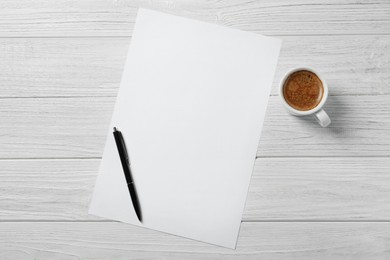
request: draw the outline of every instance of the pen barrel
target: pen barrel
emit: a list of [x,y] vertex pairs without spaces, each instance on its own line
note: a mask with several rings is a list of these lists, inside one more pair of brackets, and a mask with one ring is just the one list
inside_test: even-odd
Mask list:
[[142,216],[138,197],[134,183],[132,177],[129,159],[127,152],[127,151],[123,137],[120,131],[118,131],[115,127],[113,133],[115,140],[120,159],[125,177],[128,188],[133,205],[134,208],[137,216],[140,222],[141,221],[142,223]]
[[134,184],[135,183],[131,183],[127,185],[129,186],[128,187],[129,191],[133,206],[138,219],[139,219],[140,222],[142,222],[142,215],[139,200],[137,193],[136,188]]
[[126,180],[127,183],[132,183],[133,181],[131,174],[130,164],[127,152],[125,145],[123,136],[120,131],[116,130],[113,133],[115,140],[117,148],[121,162],[124,173]]

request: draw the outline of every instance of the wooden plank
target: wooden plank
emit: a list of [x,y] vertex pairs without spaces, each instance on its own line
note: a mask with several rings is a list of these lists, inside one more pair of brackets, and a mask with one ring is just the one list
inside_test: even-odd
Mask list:
[[[257,160],[252,177],[243,218],[244,221],[273,220],[366,220],[385,220],[390,221],[390,160],[382,158],[263,158]],[[0,195],[1,201],[0,220],[97,220],[102,219],[87,214],[90,200],[93,190],[100,161],[96,159],[82,160],[0,160]]]
[[251,182],[244,216],[244,220],[341,220],[390,220],[390,158],[262,158],[257,160]]
[[112,114],[115,98],[110,97],[106,98],[22,98],[1,99],[1,104],[0,117],[2,122],[0,125],[0,158],[53,158],[96,157],[101,157],[103,150],[106,135],[110,119]]
[[73,160],[75,159],[63,160],[0,160],[0,220],[93,220],[100,219],[88,214],[88,209],[98,171],[100,160],[95,159]]
[[104,38],[85,39],[57,38],[53,39],[47,38],[5,38],[0,40],[0,56],[2,61],[0,65],[0,97],[34,97],[101,96],[116,96],[120,81],[130,39]]
[[390,95],[383,95],[381,96],[334,96],[330,97],[324,107],[332,120],[332,124],[327,128],[322,128],[315,120],[313,116],[303,117],[297,117],[289,114],[282,105],[278,96],[271,97],[269,102],[261,138],[259,145],[258,152],[258,157],[285,156],[289,157],[306,156],[345,156],[349,157],[354,156],[390,156]]
[[[325,107],[333,121],[329,128],[321,128],[312,117],[300,118],[289,115],[281,105],[278,96],[271,96],[257,155],[261,157],[278,156],[390,156],[390,95],[382,96],[331,96]],[[0,126],[0,144],[0,158],[58,158],[101,157],[107,129],[113,109],[115,98],[111,97],[95,97],[91,98],[18,98],[2,99],[0,115],[2,122]]]
[[[119,86],[130,38],[90,38],[86,39],[70,38],[10,38],[0,40],[0,56],[3,61],[0,65],[0,97],[52,97],[85,96],[115,96]],[[311,37],[285,36],[275,77],[272,94],[278,94],[278,84],[284,73],[291,68],[304,65],[312,66],[320,71],[327,80],[330,87],[330,95],[367,95],[390,94],[390,53],[387,49],[390,45],[390,36],[315,36]]]
[[0,37],[29,37],[43,36],[47,37],[82,36],[131,36],[134,24],[136,12],[139,7],[154,9],[178,15],[216,23],[240,29],[272,35],[286,35],[337,34],[341,35],[350,34],[388,34],[390,30],[389,4],[386,0],[376,1],[334,0],[313,2],[309,0],[291,1],[286,0],[280,1],[267,0],[259,1],[252,0],[222,1],[199,1],[195,0],[187,1],[175,0],[171,1],[159,0],[155,1],[139,0],[135,1],[127,0],[89,0],[79,1],[75,0],[39,1],[22,1],[2,0],[0,6]]
[[0,259],[136,259],[197,259],[201,258],[214,259],[345,259],[388,259],[390,255],[390,223],[262,223],[242,223],[236,250],[227,249],[125,224],[117,223],[24,223],[14,223],[0,223]]
[[293,68],[303,66],[311,66],[320,72],[326,80],[330,89],[330,95],[367,95],[390,94],[390,53],[388,50],[390,46],[390,37],[386,36],[324,36],[302,37],[294,36],[296,37],[282,37],[283,41],[273,86],[272,94],[278,94],[278,85],[281,79],[287,71]]

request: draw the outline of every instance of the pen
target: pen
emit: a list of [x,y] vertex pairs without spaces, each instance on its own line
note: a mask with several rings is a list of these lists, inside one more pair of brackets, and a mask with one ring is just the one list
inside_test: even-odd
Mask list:
[[118,151],[120,158],[126,181],[134,209],[138,218],[141,223],[142,221],[142,217],[138,198],[131,172],[130,163],[125,143],[122,133],[115,127],[114,126],[114,131],[113,133]]

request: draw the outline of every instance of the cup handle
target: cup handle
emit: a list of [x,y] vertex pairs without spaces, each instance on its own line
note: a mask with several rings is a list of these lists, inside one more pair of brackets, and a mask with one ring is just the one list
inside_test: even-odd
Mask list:
[[322,109],[320,110],[314,114],[315,117],[319,124],[323,127],[328,127],[331,122],[331,120],[326,112]]

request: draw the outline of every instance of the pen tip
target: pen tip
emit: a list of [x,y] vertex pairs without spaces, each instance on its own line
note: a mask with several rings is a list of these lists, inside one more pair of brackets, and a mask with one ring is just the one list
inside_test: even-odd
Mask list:
[[116,127],[114,127],[113,130],[116,131],[117,131]]

